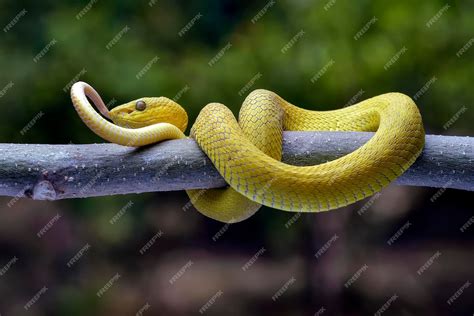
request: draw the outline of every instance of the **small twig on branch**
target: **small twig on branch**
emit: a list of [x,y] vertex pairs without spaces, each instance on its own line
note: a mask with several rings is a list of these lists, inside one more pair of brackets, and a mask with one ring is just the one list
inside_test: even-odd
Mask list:
[[[215,188],[225,186],[226,183],[194,141],[190,139],[182,139],[163,142],[152,146],[138,148],[126,147],[108,143],[79,145],[0,144],[0,195],[18,198],[23,197],[53,200],[59,199],[174,190]],[[409,170],[396,180],[397,185],[405,185],[460,189],[474,191],[474,138],[466,137],[442,136],[427,135],[424,152]],[[335,159],[356,149],[365,143],[374,133],[350,132],[284,132],[283,161],[294,165],[311,165]]]

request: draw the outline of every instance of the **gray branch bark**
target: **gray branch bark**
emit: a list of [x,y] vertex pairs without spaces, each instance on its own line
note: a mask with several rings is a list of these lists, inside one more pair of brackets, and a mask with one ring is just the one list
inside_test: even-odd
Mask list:
[[[190,189],[204,189],[221,187],[227,185],[210,161],[192,139],[182,139],[163,142],[152,146],[137,148],[126,147],[108,143],[98,144],[74,145],[0,144],[0,195],[14,197],[12,201],[21,197],[50,200],[158,191],[168,191]],[[424,152],[409,170],[396,180],[396,184],[442,188],[451,188],[474,191],[474,138],[464,137],[427,135]],[[374,134],[358,132],[284,132],[283,162],[296,165],[311,165],[335,159],[352,151],[364,144]]]

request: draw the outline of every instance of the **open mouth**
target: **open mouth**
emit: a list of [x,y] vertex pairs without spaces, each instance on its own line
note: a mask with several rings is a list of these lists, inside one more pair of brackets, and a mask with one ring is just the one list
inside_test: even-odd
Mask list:
[[123,109],[115,109],[111,111],[111,114],[114,115],[119,116],[123,116],[129,114],[133,112],[133,109],[125,108],[121,108]]
[[126,109],[123,109],[119,112],[123,115],[124,114],[129,114],[133,112],[133,109],[124,108]]

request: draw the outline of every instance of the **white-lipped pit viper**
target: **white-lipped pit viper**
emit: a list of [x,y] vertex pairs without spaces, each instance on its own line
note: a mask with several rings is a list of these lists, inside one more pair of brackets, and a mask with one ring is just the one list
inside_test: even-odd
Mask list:
[[[338,110],[326,111],[311,111],[294,106],[273,92],[260,89],[250,93],[244,101],[240,111],[238,123],[231,111],[221,103],[210,103],[202,109],[191,129],[190,137],[194,138],[229,185],[225,188],[202,190],[188,190],[187,194],[198,211],[207,216],[223,222],[238,222],[251,216],[263,205],[291,212],[316,212],[329,210],[348,205],[376,193],[408,169],[422,151],[424,144],[424,131],[420,112],[411,98],[401,93],[386,93]],[[71,89],[72,102],[80,117],[89,128],[107,141],[128,146],[142,146],[170,139],[185,138],[184,132],[188,121],[186,112],[179,104],[165,97],[144,97],[116,107],[109,112],[99,95],[91,86],[83,82],[76,82]],[[282,134],[284,130],[299,131],[376,131],[373,137],[358,149],[340,158],[314,166],[294,166],[281,162],[282,150]],[[113,121],[108,121],[94,110],[87,97],[92,101],[103,115]]]

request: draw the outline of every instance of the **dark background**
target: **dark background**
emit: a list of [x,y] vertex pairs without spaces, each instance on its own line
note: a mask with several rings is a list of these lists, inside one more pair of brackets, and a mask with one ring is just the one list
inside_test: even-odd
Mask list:
[[[459,229],[473,216],[473,195],[469,191],[390,186],[376,199],[363,201],[338,210],[319,214],[303,214],[288,224],[294,215],[265,207],[246,222],[227,226],[206,218],[193,209],[182,211],[188,200],[184,191],[45,202],[22,199],[9,206],[12,197],[0,198],[0,269],[15,260],[0,276],[0,315],[134,315],[148,303],[150,307],[142,315],[200,315],[199,310],[219,290],[223,293],[204,314],[215,315],[335,315],[375,314],[394,294],[398,296],[382,315],[473,315],[473,288],[469,285],[450,306],[446,301],[467,282],[474,281],[473,226],[463,232]],[[265,88],[304,108],[324,110],[342,107],[357,94],[360,100],[393,90],[413,96],[431,80],[432,84],[417,100],[428,134],[474,135],[473,87],[474,47],[470,47],[462,54],[456,54],[474,38],[474,2],[464,1],[275,1],[154,1],[1,1],[0,8],[0,102],[0,142],[65,144],[103,142],[81,122],[71,104],[67,84],[77,76],[95,87],[107,103],[114,98],[118,104],[143,96],[174,96],[188,85],[179,101],[189,113],[190,125],[204,105],[215,100],[228,105],[236,114],[244,98],[252,89]],[[66,263],[87,244],[91,247],[70,269]],[[138,251],[160,230],[163,234],[143,255]],[[121,277],[99,298],[97,292],[118,273]],[[59,219],[40,239],[36,234],[59,213]],[[160,59],[138,80],[136,76],[156,55]],[[112,225],[109,220],[130,202],[134,204]],[[407,222],[409,226],[391,246],[386,243]],[[177,35],[198,13],[202,15],[183,36]],[[189,267],[173,285],[168,281],[188,262]],[[28,310],[23,307],[44,287],[48,288]],[[241,268],[263,247],[264,251],[246,271]],[[208,64],[229,42],[231,46],[214,65]],[[314,84],[310,80],[332,60],[332,65]],[[290,279],[295,279],[277,300],[271,298]],[[442,128],[464,106],[465,110],[448,129]],[[257,74],[258,78],[247,93],[238,93]],[[314,255],[332,238],[332,244],[318,259]],[[349,287],[344,284],[361,268],[360,277]],[[421,274],[416,273],[433,256],[432,264]],[[370,25],[362,37],[354,38],[365,25]],[[34,124],[25,133],[19,132],[36,117]],[[122,34],[120,40],[106,48],[117,34]],[[387,68],[387,63],[398,53],[399,58]],[[221,228],[225,232],[216,240],[212,239]],[[18,23],[4,29],[19,14]],[[259,18],[255,18],[264,7],[268,10]],[[294,45],[281,51],[295,37]]]

